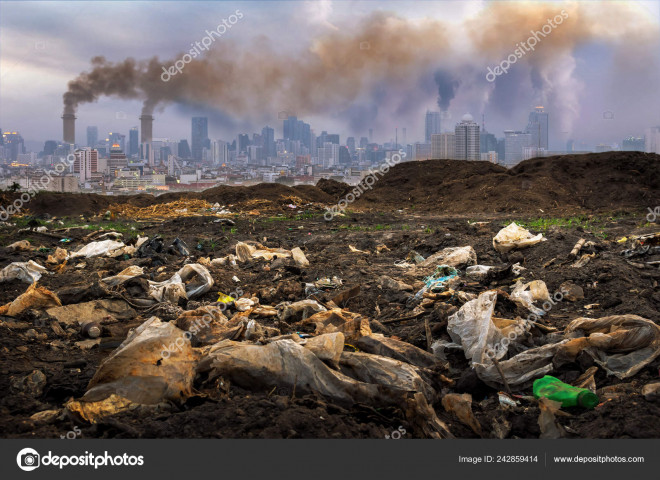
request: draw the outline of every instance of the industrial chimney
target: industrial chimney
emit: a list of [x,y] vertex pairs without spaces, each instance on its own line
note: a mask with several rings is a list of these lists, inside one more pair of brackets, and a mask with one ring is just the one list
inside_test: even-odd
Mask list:
[[69,113],[65,113],[62,117],[63,123],[63,139],[64,143],[75,144],[75,122],[76,118],[74,114]]
[[152,143],[153,119],[154,119],[152,115],[143,114],[139,118],[141,122],[141,143]]

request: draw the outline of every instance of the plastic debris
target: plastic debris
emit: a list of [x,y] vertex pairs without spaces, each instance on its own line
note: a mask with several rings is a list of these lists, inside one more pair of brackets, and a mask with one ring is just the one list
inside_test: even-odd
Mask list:
[[493,247],[500,253],[506,253],[512,250],[526,248],[537,244],[547,239],[542,234],[534,235],[527,230],[513,222],[498,232],[493,239]]
[[32,260],[27,261],[29,262],[15,262],[8,265],[0,271],[0,283],[17,279],[27,283],[32,283],[36,282],[41,278],[42,274],[46,273],[47,269],[41,266]]

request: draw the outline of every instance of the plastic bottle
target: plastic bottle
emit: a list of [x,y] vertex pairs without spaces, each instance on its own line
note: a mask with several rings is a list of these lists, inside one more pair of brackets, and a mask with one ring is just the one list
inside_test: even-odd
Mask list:
[[564,383],[552,376],[547,375],[542,378],[535,380],[533,384],[533,393],[536,398],[544,397],[554,401],[561,402],[562,407],[580,406],[588,409],[592,409],[599,403],[599,399],[597,395],[587,389],[575,387]]

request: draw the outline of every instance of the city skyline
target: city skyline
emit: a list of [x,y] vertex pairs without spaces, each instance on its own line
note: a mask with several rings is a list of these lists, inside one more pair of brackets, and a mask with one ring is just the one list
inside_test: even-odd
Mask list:
[[[563,3],[519,4],[522,13],[511,22],[521,28],[496,29],[504,38],[485,55],[470,51],[469,61],[462,62],[447,53],[445,38],[429,33],[429,26],[445,24],[454,32],[478,31],[484,35],[471,35],[471,49],[478,45],[491,27],[483,17],[510,14],[504,2],[424,2],[414,14],[407,11],[407,2],[385,2],[381,7],[371,2],[339,2],[304,3],[296,14],[301,26],[295,34],[274,27],[281,18],[293,13],[289,4],[238,3],[198,4],[202,18],[189,18],[174,4],[165,3],[140,30],[131,28],[146,15],[141,3],[101,3],[108,19],[95,17],[94,6],[85,5],[70,16],[74,25],[95,18],[101,31],[114,33],[112,42],[99,35],[93,45],[80,45],[68,31],[61,31],[56,40],[40,31],[48,13],[73,13],[72,3],[60,2],[21,4],[3,1],[1,20],[3,43],[0,59],[2,71],[0,128],[21,132],[26,141],[60,140],[61,99],[67,83],[90,68],[90,58],[103,54],[113,64],[124,61],[127,50],[138,62],[158,55],[167,65],[214,24],[208,18],[223,18],[239,8],[245,16],[201,56],[206,59],[224,58],[228,49],[239,55],[255,53],[254,44],[276,38],[263,48],[277,59],[288,59],[281,67],[285,74],[316,72],[301,65],[309,54],[321,58],[325,47],[337,45],[345,62],[366,62],[369,69],[341,72],[338,65],[330,69],[336,76],[323,77],[317,87],[310,78],[300,80],[303,90],[287,98],[277,81],[270,84],[258,76],[268,77],[264,57],[256,57],[244,85],[232,85],[238,92],[229,98],[221,92],[209,91],[207,103],[194,98],[158,104],[153,112],[155,136],[181,139],[191,117],[208,117],[209,137],[230,139],[241,133],[259,132],[264,125],[278,125],[282,114],[304,118],[319,134],[321,130],[338,132],[343,138],[366,136],[373,129],[375,141],[382,143],[394,138],[396,127],[406,128],[409,142],[424,141],[424,112],[441,110],[443,124],[453,126],[467,112],[477,119],[486,116],[486,130],[501,138],[506,130],[524,130],[527,115],[537,104],[543,104],[554,120],[549,126],[552,149],[563,148],[570,138],[589,147],[643,134],[646,129],[659,123],[660,100],[652,87],[660,77],[657,58],[643,55],[637,62],[622,57],[633,41],[657,45],[660,2],[635,2],[630,6],[605,7],[580,5],[573,10]],[[97,125],[102,131],[128,133],[142,113],[142,100],[102,96],[78,106],[76,142],[84,145],[85,126]],[[490,84],[485,80],[486,68],[498,62],[529,34],[528,25],[539,30],[549,14],[559,12],[566,7],[568,20],[544,39],[543,44]],[[379,37],[395,27],[407,35],[422,35],[422,44],[415,56],[406,51],[395,51],[404,72],[395,69],[394,57],[383,61],[385,40]],[[576,37],[583,17],[597,19],[610,26],[618,17],[618,26],[607,33],[586,30]],[[153,37],[155,26],[173,22],[182,27],[157,43]],[[347,79],[321,99],[325,87],[346,75]],[[30,33],[34,41],[15,50],[17,40]],[[40,102],[21,102],[28,97],[41,98]],[[54,32],[64,26],[54,19]],[[11,95],[20,83],[21,96]],[[626,20],[635,20],[635,34]],[[175,80],[158,86],[167,90]],[[548,54],[558,54],[548,63]],[[265,102],[259,89],[265,90]]]

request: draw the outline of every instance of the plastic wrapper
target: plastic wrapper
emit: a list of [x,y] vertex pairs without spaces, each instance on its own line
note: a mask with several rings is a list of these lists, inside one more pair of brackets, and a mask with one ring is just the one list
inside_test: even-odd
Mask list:
[[77,251],[70,254],[70,259],[82,257],[89,258],[104,255],[110,256],[116,250],[122,249],[126,246],[123,242],[111,240],[102,240],[104,241],[92,242],[86,245]]
[[520,249],[532,246],[546,240],[542,234],[534,235],[527,230],[513,222],[506,227],[499,231],[497,235],[493,239],[493,247],[500,253],[505,253],[515,249]]
[[47,269],[43,267],[31,260],[27,262],[15,262],[8,265],[0,272],[0,283],[17,279],[27,283],[33,283],[39,280],[43,273],[47,272]]

